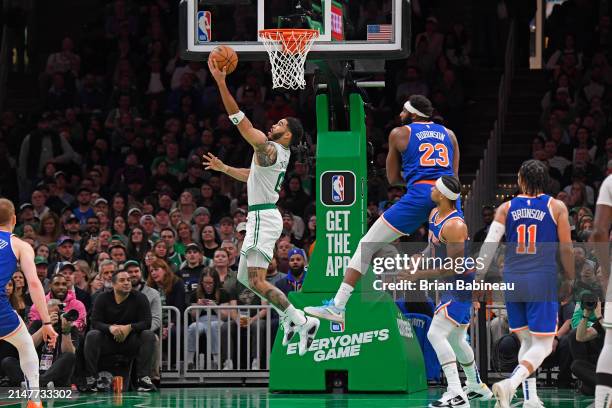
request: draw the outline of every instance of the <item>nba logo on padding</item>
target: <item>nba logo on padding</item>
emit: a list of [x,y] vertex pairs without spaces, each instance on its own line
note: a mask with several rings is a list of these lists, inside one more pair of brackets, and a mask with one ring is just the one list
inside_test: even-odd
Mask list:
[[211,34],[211,11],[199,11],[197,15],[197,39],[198,43],[206,43],[212,41]]
[[320,197],[323,204],[327,206],[350,206],[355,202],[356,196],[356,179],[354,173],[350,171],[326,171],[321,175],[320,192]]
[[344,201],[345,194],[344,189],[344,175],[336,175],[332,177],[332,201],[336,203]]
[[343,333],[345,328],[344,323],[340,323],[332,321],[330,323],[330,331],[333,333]]

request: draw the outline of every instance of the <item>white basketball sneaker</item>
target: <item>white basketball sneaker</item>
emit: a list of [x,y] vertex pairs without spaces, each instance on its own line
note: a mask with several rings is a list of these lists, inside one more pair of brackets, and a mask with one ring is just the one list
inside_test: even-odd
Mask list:
[[538,398],[535,400],[524,400],[522,407],[525,408],[545,408],[545,407],[542,401]]
[[312,306],[304,308],[304,311],[309,315],[328,320],[344,324],[345,320],[345,308],[341,308],[334,305],[334,299],[324,302],[323,306]]
[[297,327],[291,320],[288,316],[285,316],[282,320],[282,325],[284,333],[283,334],[282,346],[286,346],[289,344],[293,337],[296,333],[296,329]]
[[515,391],[512,388],[510,379],[505,379],[501,381],[494,384],[492,388],[492,392],[497,400],[495,407],[498,408],[510,408],[512,399],[513,399]]
[[464,392],[467,396],[470,401],[475,400],[484,401],[488,401],[493,397],[493,393],[486,384],[482,383],[467,383],[463,389]]
[[446,391],[439,400],[432,402],[427,406],[430,408],[469,408],[470,406],[467,396],[462,392],[460,393],[452,391]]
[[317,332],[320,325],[320,321],[316,318],[308,316],[306,316],[306,321],[304,324],[296,326],[296,330],[300,337],[298,345],[298,351],[300,356],[303,356],[307,352],[311,345],[315,337]]

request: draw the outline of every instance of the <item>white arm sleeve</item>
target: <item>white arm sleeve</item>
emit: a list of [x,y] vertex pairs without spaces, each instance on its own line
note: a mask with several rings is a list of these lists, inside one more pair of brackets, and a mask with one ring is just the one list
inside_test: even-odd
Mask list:
[[476,280],[484,279],[484,277],[489,268],[491,263],[495,257],[498,245],[505,233],[505,225],[497,221],[493,221],[480,251],[479,256],[483,261],[483,267],[477,271]]

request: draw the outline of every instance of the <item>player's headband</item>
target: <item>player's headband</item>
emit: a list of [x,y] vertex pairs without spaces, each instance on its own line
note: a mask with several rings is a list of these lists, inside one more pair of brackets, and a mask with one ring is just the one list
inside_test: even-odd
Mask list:
[[404,105],[404,109],[409,112],[417,115],[421,117],[423,117],[428,118],[430,115],[425,114],[417,109],[413,106],[411,105],[410,101],[406,101],[406,102]]
[[443,178],[438,178],[435,184],[437,189],[447,198],[452,201],[456,201],[458,198],[460,194],[452,192],[444,183],[442,179]]

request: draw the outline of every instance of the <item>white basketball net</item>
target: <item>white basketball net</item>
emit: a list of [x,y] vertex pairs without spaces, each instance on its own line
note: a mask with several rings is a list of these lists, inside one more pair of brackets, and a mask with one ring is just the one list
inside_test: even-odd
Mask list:
[[304,89],[306,85],[304,74],[304,64],[308,53],[314,41],[319,35],[318,31],[314,30],[301,29],[287,30],[269,30],[260,30],[259,35],[270,58],[272,72],[273,88],[300,89]]

